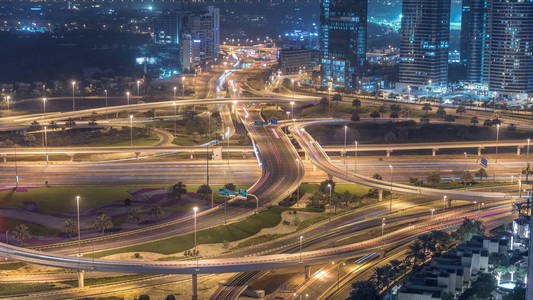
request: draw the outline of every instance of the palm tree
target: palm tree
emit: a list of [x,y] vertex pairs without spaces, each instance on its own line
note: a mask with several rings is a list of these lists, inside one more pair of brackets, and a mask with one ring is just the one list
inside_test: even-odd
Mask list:
[[392,118],[394,120],[398,118],[399,118],[399,116],[398,112],[394,112],[396,111],[392,112],[391,111],[390,118]]
[[480,122],[479,121],[478,117],[474,116],[473,116],[470,121],[470,123],[474,126],[478,126],[476,125]]
[[378,287],[385,287],[390,283],[392,275],[392,267],[389,265],[385,265],[385,266],[377,268],[371,278],[375,282]]
[[440,252],[448,248],[449,245],[451,241],[451,237],[450,236],[447,232],[443,231],[435,230],[437,231],[432,231],[430,234],[431,239],[434,241],[435,246],[434,246],[437,252]]
[[143,218],[141,209],[137,207],[135,207],[131,209],[128,218],[133,220],[138,224],[142,222]]
[[423,252],[423,247],[420,241],[418,240],[414,240],[416,241],[409,245],[409,253],[406,258],[406,261],[413,261],[414,264],[417,264],[420,260],[425,258],[425,254]]
[[162,208],[158,205],[155,205],[151,208],[150,213],[153,217],[157,217],[163,214],[164,212]]
[[424,253],[427,255],[436,250],[435,247],[434,241],[430,235],[429,234],[425,234],[418,237],[418,239],[420,242]]
[[429,103],[425,103],[422,108],[423,111],[425,111],[426,115],[430,112],[428,111],[432,111],[432,108],[430,104]]
[[179,181],[179,182],[170,187],[170,193],[174,196],[176,200],[181,200],[182,195],[185,193],[186,193],[186,186],[183,182]]
[[436,114],[438,117],[444,119],[446,116],[446,112],[444,108],[445,107],[440,106],[437,111]]
[[105,233],[105,231],[110,229],[114,226],[113,225],[111,218],[107,215],[103,213],[98,216],[97,215],[96,221],[94,227],[98,230],[102,232],[100,233]]
[[229,183],[225,184],[224,188],[228,190],[235,191],[237,190],[237,187],[232,183]]
[[358,300],[362,299],[369,300],[377,300],[381,299],[378,289],[374,283],[370,281],[359,281],[357,282],[352,284],[352,290],[350,296],[351,297],[346,300]]
[[77,225],[72,219],[68,219],[64,221],[64,232],[70,237],[74,235],[77,231]]
[[381,115],[379,111],[373,111],[370,115],[371,118],[376,119],[381,117]]
[[25,224],[18,224],[15,228],[13,232],[14,239],[20,242],[22,242],[28,239],[31,239],[32,237],[31,232],[30,234],[29,227]]
[[461,115],[466,112],[466,108],[463,106],[461,105],[457,107],[456,112],[457,113]]
[[466,170],[462,173],[461,178],[461,180],[463,183],[465,190],[467,185],[472,183],[473,181],[473,176],[471,172],[467,170]]
[[529,175],[532,175],[533,173],[533,169],[531,167],[529,161],[524,169],[522,169],[521,173],[526,176],[526,182],[528,181]]
[[485,169],[484,168],[480,168],[475,174],[476,177],[479,177],[480,181],[484,180],[483,179],[483,178],[487,178],[488,176],[488,175]]

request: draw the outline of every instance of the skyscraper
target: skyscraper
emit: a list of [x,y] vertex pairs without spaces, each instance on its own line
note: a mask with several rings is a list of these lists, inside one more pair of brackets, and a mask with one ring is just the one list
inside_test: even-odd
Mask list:
[[467,73],[466,75],[467,81],[471,82],[478,83],[483,81],[483,67],[486,60],[485,55],[489,15],[489,0],[463,0],[462,9],[461,45],[461,60],[466,66]]
[[533,0],[491,0],[489,22],[489,31],[486,58],[485,71],[490,90],[503,95],[521,98],[525,98],[529,94],[533,93]]
[[357,87],[357,76],[362,75],[366,59],[367,37],[367,17],[368,5],[367,0],[321,0],[320,31],[320,46],[322,70],[321,82],[325,86],[330,84],[334,87],[348,87],[353,88]]
[[448,60],[450,28],[450,9],[451,5],[450,0],[403,0],[400,51],[400,83],[406,86],[446,85],[448,80]]

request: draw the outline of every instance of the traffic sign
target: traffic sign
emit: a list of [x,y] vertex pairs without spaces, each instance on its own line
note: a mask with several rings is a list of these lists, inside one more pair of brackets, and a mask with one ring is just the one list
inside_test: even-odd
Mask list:
[[488,159],[484,158],[481,158],[480,161],[480,165],[484,167],[485,168],[489,167],[488,166]]
[[238,192],[239,196],[245,198],[247,198],[247,190],[245,189],[239,189]]
[[220,196],[231,197],[236,195],[236,192],[226,189],[219,189],[218,192]]

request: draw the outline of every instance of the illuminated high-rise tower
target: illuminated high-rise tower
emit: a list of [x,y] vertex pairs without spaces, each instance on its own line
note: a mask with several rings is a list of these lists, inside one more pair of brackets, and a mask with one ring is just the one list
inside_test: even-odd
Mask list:
[[463,0],[462,7],[461,50],[461,60],[466,66],[467,73],[466,75],[467,81],[478,83],[484,81],[483,71],[483,67],[486,61],[485,53],[487,44],[487,40],[490,0]]
[[367,0],[321,0],[320,31],[320,45],[322,72],[321,84],[325,86],[358,88],[357,78],[362,75],[366,60],[367,38],[367,19],[368,5]]
[[450,31],[450,12],[451,4],[450,0],[403,0],[401,32],[400,53],[400,68],[399,79],[401,84],[409,86],[438,85],[446,85],[448,80],[448,62]]
[[529,94],[533,94],[533,0],[491,0],[489,11],[489,27],[486,53],[485,76],[489,86],[489,90],[499,93],[501,95],[524,99]]

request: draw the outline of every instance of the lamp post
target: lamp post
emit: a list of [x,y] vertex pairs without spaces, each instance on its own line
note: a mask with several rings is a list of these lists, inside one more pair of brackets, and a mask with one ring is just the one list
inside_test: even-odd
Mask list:
[[303,262],[302,257],[302,248],[303,240],[303,236],[300,236],[299,239],[299,254],[300,252],[299,259],[299,263],[302,263]]
[[389,165],[390,173],[390,203],[389,212],[392,213],[392,200],[393,184],[393,166],[391,165]]
[[529,137],[527,140],[527,156],[526,154],[527,159],[529,159],[529,155],[530,143],[531,139]]
[[295,96],[294,85],[295,80],[293,79],[291,79],[292,89],[292,97],[294,100]]
[[446,205],[447,199],[447,195],[444,195],[443,198],[443,202],[444,210],[447,206],[447,203]]
[[497,124],[496,126],[497,130],[496,141],[496,164],[498,161],[499,140],[500,124]]
[[383,248],[384,244],[384,238],[383,240],[384,235],[384,231],[386,224],[386,218],[382,218],[381,227],[381,243]]
[[47,126],[44,126],[44,140],[45,154],[46,162],[48,165],[49,159],[49,158],[47,150]]
[[330,211],[331,213],[332,201],[332,186],[329,182],[328,184],[329,192]]
[[176,95],[177,88],[175,85],[173,88],[173,96],[175,99]]
[[81,254],[81,239],[80,220],[80,211],[79,207],[80,201],[80,196],[76,196],[77,217],[77,222],[78,240],[78,255],[80,258]]
[[347,155],[347,131],[348,127],[346,124],[344,127],[344,160],[345,170],[346,176],[348,173],[348,168],[346,159]]
[[106,89],[104,90],[105,98],[105,105],[107,108],[108,104],[108,90]]
[[196,260],[196,267],[198,271],[198,259],[197,240],[197,217],[198,207],[193,207],[194,217],[194,253]]
[[131,104],[130,103],[130,92],[128,91],[126,91],[127,101],[127,105]]
[[291,108],[291,115],[293,119],[295,119],[294,110],[294,108],[295,102],[293,101],[290,102]]
[[357,172],[358,162],[358,142],[356,139],[354,142],[355,157],[355,161],[354,172]]
[[131,114],[129,115],[130,123],[130,146],[133,146],[133,131],[132,126],[133,118],[133,114]]
[[431,218],[433,218],[435,210],[433,207],[432,209],[430,209],[431,214]]
[[72,87],[72,97],[73,111],[75,111],[75,91],[76,81],[72,81],[71,83]]
[[140,87],[141,81],[139,80],[136,81],[137,89],[137,96],[140,96]]
[[8,113],[10,109],[10,100],[11,96],[9,94],[8,96],[6,96],[7,109]]
[[184,95],[185,91],[185,84],[184,86],[185,81],[185,77],[183,77],[181,78],[182,84],[182,95],[184,98],[185,93]]
[[178,136],[177,135],[177,103],[175,102],[173,103],[174,107],[174,137]]
[[46,114],[46,104],[47,98],[45,97],[42,98],[43,104],[43,114]]

